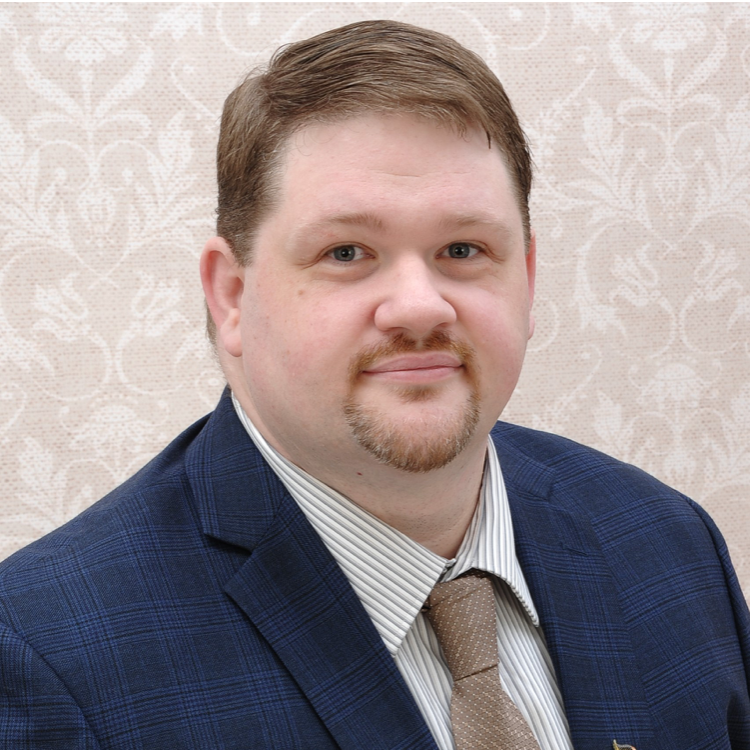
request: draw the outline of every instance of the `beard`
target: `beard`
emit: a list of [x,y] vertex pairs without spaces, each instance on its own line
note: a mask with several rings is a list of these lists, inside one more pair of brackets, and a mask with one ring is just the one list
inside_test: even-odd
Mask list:
[[[474,351],[467,345],[456,341],[446,332],[436,331],[420,344],[402,334],[386,342],[359,354],[352,363],[349,374],[350,389],[343,409],[346,422],[355,440],[381,463],[409,473],[424,473],[444,467],[453,460],[465,449],[475,433],[480,415],[480,400]],[[436,398],[440,386],[402,386],[395,391],[404,403],[425,402],[425,414],[416,422],[406,422],[396,414],[389,414],[380,408],[361,404],[356,397],[357,382],[361,373],[384,358],[416,351],[448,351],[457,356],[463,365],[469,384],[469,392],[465,401],[456,412],[451,414],[429,413],[429,402]]]

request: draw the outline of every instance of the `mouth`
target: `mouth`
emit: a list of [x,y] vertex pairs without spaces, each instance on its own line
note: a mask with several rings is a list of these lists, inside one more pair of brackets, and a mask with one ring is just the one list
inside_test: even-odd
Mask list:
[[462,371],[464,366],[460,359],[450,352],[433,351],[431,352],[411,353],[387,359],[365,369],[361,373],[368,378],[404,384],[425,384],[444,380]]
[[352,389],[359,382],[381,383],[387,385],[400,386],[412,394],[425,385],[425,393],[432,390],[429,386],[446,384],[457,378],[473,382],[476,376],[477,368],[473,349],[468,344],[454,338],[446,331],[435,331],[423,341],[418,342],[401,333],[386,341],[363,350],[351,362],[349,373]]

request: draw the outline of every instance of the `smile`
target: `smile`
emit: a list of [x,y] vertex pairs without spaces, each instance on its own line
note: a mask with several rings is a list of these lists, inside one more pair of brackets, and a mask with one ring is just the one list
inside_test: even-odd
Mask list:
[[463,369],[463,365],[459,359],[449,352],[426,352],[400,356],[380,363],[363,371],[364,375],[375,379],[401,383],[409,383],[422,384],[436,382],[446,379]]

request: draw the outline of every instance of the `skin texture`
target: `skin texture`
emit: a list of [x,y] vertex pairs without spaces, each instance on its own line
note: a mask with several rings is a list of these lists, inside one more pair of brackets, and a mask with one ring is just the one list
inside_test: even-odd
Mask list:
[[534,323],[531,316],[535,263],[535,241],[525,253],[520,215],[502,157],[481,132],[471,129],[464,135],[411,116],[370,115],[302,128],[288,143],[280,178],[280,201],[261,224],[251,265],[239,267],[222,237],[208,241],[200,264],[207,302],[217,326],[219,358],[233,392],[266,439],[287,458],[399,530],[447,558],[455,554],[473,515],[481,483],[487,436],[514,390]]

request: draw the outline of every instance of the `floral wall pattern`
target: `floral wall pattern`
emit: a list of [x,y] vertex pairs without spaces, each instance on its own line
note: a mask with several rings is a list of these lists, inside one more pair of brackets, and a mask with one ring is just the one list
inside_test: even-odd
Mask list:
[[182,429],[213,407],[224,383],[206,342],[196,259],[213,226],[215,199],[213,155],[222,100],[247,70],[265,61],[278,46],[351,21],[384,16],[447,32],[483,56],[503,80],[530,136],[537,170],[532,212],[539,248],[537,327],[521,383],[503,418],[564,434],[637,464],[693,497],[711,512],[724,532],[746,593],[750,586],[750,4],[706,5],[431,3],[208,3],[204,4],[7,4],[0,6],[0,457],[4,491],[0,501],[0,556],[6,555],[72,517],[135,471]]

